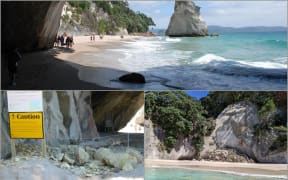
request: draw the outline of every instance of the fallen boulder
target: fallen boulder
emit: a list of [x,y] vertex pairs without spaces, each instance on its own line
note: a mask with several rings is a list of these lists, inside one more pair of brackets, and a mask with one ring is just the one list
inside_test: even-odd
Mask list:
[[78,150],[76,157],[77,163],[80,165],[82,165],[88,162],[89,160],[89,154],[86,152],[85,151],[82,147],[79,147]]
[[96,151],[95,158],[95,159],[100,161],[107,165],[124,170],[125,171],[129,171],[133,170],[139,162],[143,160],[139,157],[138,154],[131,150],[132,151],[126,152],[114,152],[107,148],[100,148]]

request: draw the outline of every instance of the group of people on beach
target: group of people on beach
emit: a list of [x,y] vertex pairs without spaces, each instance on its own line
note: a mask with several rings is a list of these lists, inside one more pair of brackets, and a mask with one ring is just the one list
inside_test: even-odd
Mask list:
[[90,37],[90,42],[95,42],[95,34],[91,34]]
[[73,37],[74,36],[67,36],[66,32],[64,32],[61,36],[57,35],[55,39],[54,46],[56,47],[60,47],[60,46],[62,47],[66,45],[67,48],[72,48],[73,44],[74,44]]

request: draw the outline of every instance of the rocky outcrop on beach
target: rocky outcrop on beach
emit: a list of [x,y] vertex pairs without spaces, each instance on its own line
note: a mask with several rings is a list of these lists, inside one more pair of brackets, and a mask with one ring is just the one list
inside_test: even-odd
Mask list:
[[[277,136],[274,132],[265,132],[265,136],[259,138],[256,132],[257,130],[256,128],[261,122],[258,116],[258,112],[256,106],[248,102],[241,102],[229,106],[223,110],[221,114],[217,117],[216,122],[217,126],[215,140],[218,148],[230,148],[236,150],[240,155],[247,156],[253,159],[258,162],[275,163],[287,163],[287,153],[285,149],[280,149],[270,150],[274,140]],[[262,131],[261,129],[257,131]]]
[[200,7],[196,6],[194,2],[190,1],[175,1],[174,13],[173,14],[170,20],[170,22],[168,28],[166,32],[166,35],[171,36],[185,36],[192,37],[203,36],[207,36],[208,34],[208,29],[205,22],[204,21],[200,15]]
[[235,150],[231,149],[216,149],[218,150],[210,151],[200,158],[204,160],[214,161],[231,162],[235,162],[250,163],[254,163],[254,160],[250,158],[247,156],[239,155]]
[[188,138],[182,139],[181,138],[177,139],[177,141],[176,145],[172,150],[168,152],[165,147],[163,143],[163,137],[161,137],[161,134],[164,135],[160,127],[155,126],[151,120],[145,120],[145,158],[150,159],[165,159],[174,160],[193,159],[196,153],[196,150],[191,146],[191,142]]
[[47,49],[53,47],[54,41],[60,25],[60,19],[64,1],[52,1],[38,2],[28,1],[16,2],[6,1],[1,3],[1,7],[2,11],[1,14],[3,18],[1,22],[2,27],[1,31],[2,35],[2,52],[11,49],[18,48],[23,51],[30,51],[34,50]]

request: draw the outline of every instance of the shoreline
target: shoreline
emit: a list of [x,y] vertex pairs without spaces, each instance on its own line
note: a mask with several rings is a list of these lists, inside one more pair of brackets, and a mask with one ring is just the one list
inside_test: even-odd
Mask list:
[[142,36],[136,36],[132,35],[130,36],[125,36],[123,40],[117,36],[106,36],[101,40],[97,36],[95,43],[88,40],[89,36],[77,36],[75,41],[78,42],[73,48],[77,51],[70,55],[59,54],[57,57],[65,62],[78,69],[78,76],[81,81],[98,85],[98,86],[107,88],[116,89],[136,90],[143,89],[180,89],[176,87],[170,86],[165,83],[169,80],[159,77],[153,77],[144,73],[138,72],[145,76],[146,80],[146,84],[131,83],[127,83],[119,81],[118,78],[123,75],[128,74],[134,72],[132,67],[125,67],[125,64],[121,63],[120,60],[121,58],[125,58],[125,54],[120,51],[116,51],[120,48],[126,44],[124,43],[134,42],[143,38],[155,38],[155,36],[150,37]]
[[284,178],[286,178],[288,174],[287,170],[288,166],[287,164],[271,164],[249,163],[235,163],[227,162],[205,161],[195,161],[163,160],[145,159],[145,168],[179,168],[193,170],[211,171],[231,174],[243,176],[256,176]]
[[[58,47],[48,50],[23,54],[23,59],[19,63],[19,72],[16,80],[17,86],[13,87],[8,85],[7,77],[2,78],[2,88],[5,90],[12,89],[69,90],[73,89],[78,90],[119,90],[123,89],[128,90],[161,90],[208,89],[212,87],[219,90],[228,89],[245,89],[252,90],[256,88],[261,89],[272,86],[279,90],[283,90],[283,85],[287,83],[286,80],[281,79],[283,74],[281,69],[275,72],[270,69],[259,69],[255,68],[255,73],[249,74],[251,70],[233,64],[228,60],[228,65],[214,67],[210,69],[209,62],[218,57],[215,55],[206,54],[197,58],[205,63],[196,65],[192,64],[174,64],[164,60],[160,58],[160,63],[153,58],[158,56],[143,53],[146,49],[146,38],[156,38],[156,42],[158,36],[146,37],[148,36],[142,36],[126,35],[122,40],[120,36],[107,36],[100,40],[99,36],[95,36],[95,42],[90,42],[90,36],[74,36],[75,44],[71,49],[63,47]],[[146,84],[128,83],[122,82],[117,78],[132,72],[136,72],[142,74],[146,80]],[[149,46],[152,41],[148,39],[147,43],[148,50],[156,47],[152,45]],[[236,75],[240,78],[239,82],[235,82]],[[275,80],[269,77],[274,77],[281,77]],[[242,81],[246,82],[244,88]],[[242,71],[247,72],[244,76]],[[259,83],[264,83],[262,84],[259,88]],[[218,83],[219,77],[221,79]]]
[[[124,44],[122,43],[144,38],[140,36],[124,36],[124,40],[119,37],[121,36],[106,36],[101,40],[97,35],[95,38],[95,42],[90,42],[90,36],[75,36],[74,39],[75,44],[72,48],[60,47],[55,47],[49,50],[32,52],[23,54],[23,59],[19,62],[19,66],[16,81],[16,86],[9,86],[6,84],[2,85],[2,90],[21,90],[25,89],[38,90],[67,90],[71,89],[76,90],[103,90],[108,89],[113,90],[122,88],[111,88],[114,86],[104,86],[98,83],[97,80],[101,83],[101,78],[111,78],[112,75],[116,77],[130,72],[125,71],[118,60],[109,54],[108,53],[104,59],[100,55],[98,61],[84,57],[88,53],[98,55],[104,54],[105,49],[112,49]],[[89,77],[94,76],[96,77],[96,82],[90,82],[85,80],[85,76]],[[95,66],[88,65],[94,60],[95,64]]]

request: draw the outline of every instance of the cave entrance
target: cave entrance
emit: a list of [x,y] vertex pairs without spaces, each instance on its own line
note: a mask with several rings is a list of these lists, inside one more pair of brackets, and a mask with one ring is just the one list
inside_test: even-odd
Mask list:
[[91,104],[93,115],[97,128],[99,136],[96,140],[112,141],[111,143],[113,146],[134,147],[141,149],[143,149],[144,145],[144,92],[134,92],[130,91],[125,92],[121,91],[91,91]]

